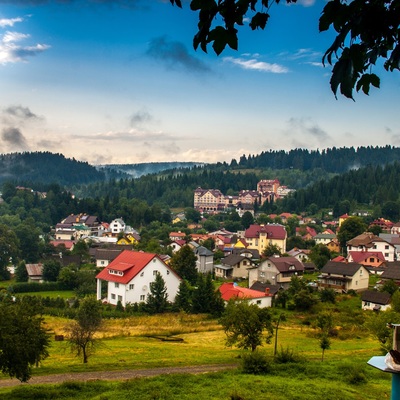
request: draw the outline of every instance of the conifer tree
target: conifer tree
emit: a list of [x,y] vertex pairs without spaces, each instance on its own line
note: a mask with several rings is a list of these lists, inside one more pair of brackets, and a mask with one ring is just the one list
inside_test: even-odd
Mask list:
[[156,273],[155,281],[151,283],[150,288],[150,293],[147,297],[146,303],[144,307],[145,311],[151,314],[162,313],[167,311],[168,305],[168,297],[167,290],[165,282],[160,273]]

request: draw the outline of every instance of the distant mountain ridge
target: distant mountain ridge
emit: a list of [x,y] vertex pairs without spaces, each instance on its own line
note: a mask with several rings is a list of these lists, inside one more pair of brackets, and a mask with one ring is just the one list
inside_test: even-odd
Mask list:
[[151,162],[147,163],[125,164],[110,164],[100,165],[96,167],[101,171],[110,171],[110,170],[127,175],[132,178],[138,178],[144,175],[152,174],[156,174],[166,170],[184,169],[191,168],[195,166],[201,166],[206,165],[205,163],[191,162]]

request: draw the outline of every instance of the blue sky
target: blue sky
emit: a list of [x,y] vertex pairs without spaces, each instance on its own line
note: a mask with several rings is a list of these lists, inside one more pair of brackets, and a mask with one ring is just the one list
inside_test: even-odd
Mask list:
[[398,113],[400,78],[399,72],[387,73],[379,66],[373,71],[381,75],[381,89],[372,89],[370,96],[356,93],[354,102],[341,96],[336,100],[329,87],[331,67],[322,67],[321,58],[333,39],[333,32],[318,33],[318,19],[324,5],[323,1],[304,0],[299,4],[288,6],[282,3],[271,8],[271,18],[265,30],[252,32],[248,26],[239,27],[239,51],[227,50],[217,57],[210,48],[207,54],[192,48],[192,38],[196,32],[197,14],[189,10],[189,2],[184,2],[183,10],[172,6],[168,0],[0,0],[0,152],[31,151],[46,151],[55,152],[94,164],[166,161],[199,161],[206,162],[229,161],[244,154],[258,154],[262,151],[299,148],[320,149],[336,146],[400,145],[400,129]]

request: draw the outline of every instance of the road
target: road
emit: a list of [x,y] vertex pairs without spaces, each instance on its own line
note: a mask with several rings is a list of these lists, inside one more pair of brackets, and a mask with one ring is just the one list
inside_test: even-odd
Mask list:
[[22,383],[16,379],[0,379],[0,388],[17,386],[22,385],[49,384],[56,384],[68,381],[110,380],[124,380],[141,377],[149,377],[166,374],[172,374],[185,373],[196,374],[214,372],[230,369],[237,368],[237,364],[221,364],[219,365],[206,365],[177,367],[171,367],[147,369],[135,370],[122,370],[106,371],[88,372],[64,374],[57,374],[42,376],[34,376],[26,383]]

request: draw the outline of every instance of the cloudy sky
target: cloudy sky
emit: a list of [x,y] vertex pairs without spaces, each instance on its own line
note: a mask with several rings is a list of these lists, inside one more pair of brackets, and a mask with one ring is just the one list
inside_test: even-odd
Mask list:
[[322,68],[321,57],[332,41],[333,32],[318,34],[318,19],[324,4],[323,0],[304,0],[300,4],[288,6],[282,3],[271,8],[271,18],[265,31],[252,32],[247,26],[240,28],[239,52],[228,50],[217,57],[210,48],[208,54],[192,48],[192,37],[196,33],[197,17],[185,1],[183,10],[173,6],[165,0],[0,0],[0,153],[27,151],[51,151],[95,164],[164,161],[201,161],[205,162],[230,161],[244,154],[258,154],[264,150],[289,150],[293,148],[321,149],[334,146],[400,145],[400,129],[398,111],[400,96],[400,73],[385,73],[379,65],[374,72],[381,73],[381,90],[372,89],[370,96],[356,94],[355,101],[340,97],[336,100],[329,87],[330,67]]

